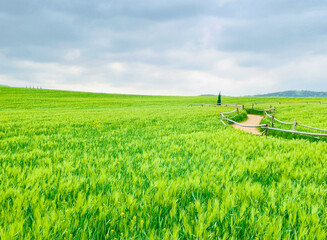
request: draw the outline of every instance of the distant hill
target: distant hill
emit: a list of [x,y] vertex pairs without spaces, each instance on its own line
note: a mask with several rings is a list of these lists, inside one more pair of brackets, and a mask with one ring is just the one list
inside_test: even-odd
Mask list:
[[201,95],[199,96],[217,96],[219,95],[209,94],[203,94]]
[[277,92],[265,94],[255,95],[257,97],[327,97],[327,92],[319,92],[302,90],[300,91],[289,91]]

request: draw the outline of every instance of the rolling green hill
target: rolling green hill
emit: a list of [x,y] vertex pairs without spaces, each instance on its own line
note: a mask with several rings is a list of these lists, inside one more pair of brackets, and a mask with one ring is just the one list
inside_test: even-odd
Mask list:
[[[327,239],[327,181],[327,141],[301,139],[288,139],[272,136],[260,137],[225,126],[218,120],[219,111],[231,111],[233,107],[186,107],[192,103],[216,103],[216,97],[168,97],[101,94],[0,87],[0,237],[6,239],[287,239]],[[277,104],[277,118],[288,121],[294,118],[303,123],[315,123],[320,127],[327,128],[325,117],[327,113],[326,104],[299,104]],[[274,102],[299,101],[304,99],[243,97],[239,98],[223,98],[223,102],[243,102],[266,101]]]
[[254,95],[257,97],[303,97],[327,97],[327,92],[323,92],[307,91],[303,90],[301,91],[288,91],[269,93],[268,94]]

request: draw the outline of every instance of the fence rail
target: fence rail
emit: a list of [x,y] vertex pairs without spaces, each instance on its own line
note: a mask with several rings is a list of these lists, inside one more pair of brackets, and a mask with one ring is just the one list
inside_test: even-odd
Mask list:
[[287,130],[278,128],[270,127],[262,127],[270,130],[280,131],[285,132],[298,134],[305,135],[318,136],[322,136],[327,137],[327,134],[315,133],[305,132],[301,131]]
[[289,125],[293,125],[295,129],[295,126],[300,126],[306,128],[308,128],[314,130],[325,132],[327,132],[327,130],[313,127],[305,125],[298,123],[295,119],[293,123],[286,122],[280,121],[282,120],[279,120],[273,116],[268,114],[266,111],[265,114],[273,120],[274,120],[282,124]]
[[227,118],[226,120],[242,127],[252,127],[250,128],[257,127],[265,127],[266,125],[267,124],[253,125],[245,125],[232,120]]
[[298,126],[300,126],[311,129],[324,132],[327,132],[327,130],[317,128],[304,125],[297,123]]

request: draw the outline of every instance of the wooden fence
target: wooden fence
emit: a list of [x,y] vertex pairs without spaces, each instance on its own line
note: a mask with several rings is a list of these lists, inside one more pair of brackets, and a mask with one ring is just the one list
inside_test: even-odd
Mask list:
[[[271,112],[275,113],[276,109],[276,108],[269,105],[269,107],[271,108],[262,110],[254,108],[254,104],[245,104],[241,105],[243,110],[245,105],[251,105],[253,110],[259,111],[263,112],[265,116],[269,117],[271,119],[270,124],[249,125],[245,125],[237,122],[231,119],[228,115],[235,112],[238,112],[238,106],[240,105],[233,105],[237,108],[235,110],[228,112],[221,112],[220,115],[220,121],[225,125],[229,122],[236,124],[243,127],[249,127],[254,128],[252,127],[262,128],[264,129],[263,134],[267,135],[269,130],[284,132],[296,134],[312,136],[319,137],[327,137],[327,130],[309,126],[298,123],[295,119],[292,123],[282,121],[274,117],[274,115],[270,115]],[[275,123],[276,122],[286,125],[293,125],[292,130],[290,130],[279,128],[274,127]],[[322,132],[326,132],[324,133],[318,133],[299,131],[296,130],[296,126],[301,126],[301,127],[310,129]],[[326,104],[321,102],[320,102],[322,104]],[[226,123],[224,121],[225,119]]]

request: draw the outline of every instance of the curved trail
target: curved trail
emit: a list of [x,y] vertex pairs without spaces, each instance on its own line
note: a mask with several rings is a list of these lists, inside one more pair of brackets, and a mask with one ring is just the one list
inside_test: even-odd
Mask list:
[[[251,114],[247,114],[248,118],[246,121],[242,122],[242,124],[247,125],[259,125],[261,120],[263,117],[263,116]],[[238,129],[246,131],[250,133],[260,135],[260,131],[257,128],[253,127],[243,127],[236,124],[232,124],[232,128],[233,127],[236,129]]]

